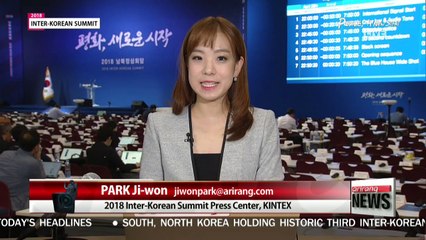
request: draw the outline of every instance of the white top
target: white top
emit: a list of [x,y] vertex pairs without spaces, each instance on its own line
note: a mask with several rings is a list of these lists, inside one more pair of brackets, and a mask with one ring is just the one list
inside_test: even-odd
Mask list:
[[287,114],[284,116],[279,117],[277,121],[278,121],[278,128],[282,129],[283,128],[289,130],[287,131],[292,131],[292,130],[297,128],[296,121],[295,119],[288,114]]

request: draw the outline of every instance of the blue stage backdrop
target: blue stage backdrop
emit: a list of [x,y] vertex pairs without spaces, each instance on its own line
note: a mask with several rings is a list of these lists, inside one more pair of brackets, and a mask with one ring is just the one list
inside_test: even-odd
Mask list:
[[[44,85],[45,69],[49,67],[55,96],[54,100],[64,105],[73,105],[73,99],[86,98],[86,90],[80,85],[94,83],[100,86],[95,92],[95,102],[102,106],[130,106],[133,100],[143,100],[150,104],[164,106],[169,104],[177,73],[177,59],[181,44],[186,33],[193,23],[207,16],[222,16],[230,20],[244,32],[245,18],[245,0],[211,0],[207,1],[191,0],[178,1],[174,0],[135,0],[117,1],[113,0],[75,1],[40,0],[42,1],[23,1],[21,14],[23,33],[24,92],[20,104],[42,104],[42,90]],[[93,17],[100,18],[101,28],[97,30],[55,30],[33,31],[27,30],[27,13],[44,13],[46,18],[62,18]]]
[[[7,15],[13,14],[12,26],[13,40],[8,40],[8,21],[0,21],[0,61],[1,65],[0,78],[0,100],[5,99],[14,104],[42,104],[42,92],[45,68],[49,65],[56,100],[62,104],[73,105],[72,99],[85,97],[85,91],[79,84],[96,82],[101,88],[96,91],[96,103],[107,107],[109,100],[112,106],[129,106],[133,100],[143,100],[150,104],[155,103],[161,106],[168,106],[177,72],[177,55],[185,33],[196,20],[209,15],[219,15],[229,18],[247,34],[248,61],[250,92],[253,105],[274,110],[277,115],[283,115],[289,107],[295,108],[299,117],[311,116],[315,118],[341,116],[348,118],[364,117],[375,118],[380,111],[386,113],[386,107],[380,104],[381,100],[390,98],[398,100],[398,105],[403,106],[410,117],[426,118],[426,82],[400,82],[362,83],[290,84],[286,81],[287,51],[287,20],[286,11],[287,1],[279,0],[242,0],[238,1],[220,0],[161,0],[157,1],[141,0],[105,1],[98,0],[86,1],[25,1],[19,4],[14,0],[3,0],[0,9],[2,20]],[[48,30],[41,32],[28,32],[26,24],[26,14],[31,12],[43,12],[48,17],[101,17],[101,27],[100,31],[66,30]],[[156,43],[148,40],[142,47],[126,46],[125,35],[128,31],[132,38],[137,38],[139,30],[144,40],[148,39],[151,32],[166,30],[172,33],[167,43],[161,40]],[[79,44],[80,35],[87,37],[90,31],[91,37],[102,35],[105,40],[100,48],[92,42],[86,46]],[[14,69],[14,78],[9,76],[9,43],[11,43]],[[23,36],[19,35],[21,20]],[[22,55],[25,75],[22,75]],[[313,3],[317,0],[306,0],[305,3]],[[424,71],[425,67],[418,64],[419,69]],[[20,46],[22,37],[23,55]],[[120,46],[118,39],[123,39]],[[243,21],[247,17],[247,24]]]

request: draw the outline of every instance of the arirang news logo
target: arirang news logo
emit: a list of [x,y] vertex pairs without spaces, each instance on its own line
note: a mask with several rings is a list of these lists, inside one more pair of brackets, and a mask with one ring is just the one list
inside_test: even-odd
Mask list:
[[33,31],[38,31],[48,29],[100,29],[100,18],[45,18],[45,13],[28,13],[28,30]]
[[355,214],[363,214],[381,216],[388,216],[392,217],[395,216],[395,181],[392,177],[387,179],[361,180],[351,182],[351,212]]

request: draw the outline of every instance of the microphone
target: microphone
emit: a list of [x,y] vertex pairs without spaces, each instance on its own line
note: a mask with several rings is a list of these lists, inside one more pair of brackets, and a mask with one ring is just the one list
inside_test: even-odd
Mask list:
[[186,133],[186,140],[185,138],[184,142],[188,142],[192,143],[193,142],[193,138],[192,138],[190,133]]

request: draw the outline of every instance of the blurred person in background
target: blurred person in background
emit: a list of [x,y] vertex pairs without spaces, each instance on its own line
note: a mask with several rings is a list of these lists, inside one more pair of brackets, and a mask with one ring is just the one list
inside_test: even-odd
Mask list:
[[396,112],[391,113],[390,120],[392,125],[406,125],[408,123],[408,119],[404,112],[404,108],[399,106],[399,107],[396,108]]
[[127,173],[134,169],[140,167],[135,164],[125,164],[121,159],[115,149],[111,147],[113,133],[113,129],[109,126],[104,125],[100,128],[97,133],[95,138],[96,140],[95,144],[87,150],[87,163],[90,164],[104,166],[108,168],[114,178],[121,178],[123,173]]
[[[21,124],[16,124],[11,130],[11,132],[13,139],[14,140],[12,145],[10,146],[9,150],[18,150],[19,148],[19,142],[22,137],[23,134],[29,130],[27,127]],[[42,161],[49,162],[53,161],[52,160],[47,154],[42,151],[41,156]]]
[[41,154],[40,137],[36,130],[29,130],[22,133],[21,138],[18,143],[19,149],[15,151],[11,150],[3,152],[0,156],[0,181],[4,182],[8,186],[10,193],[12,205],[14,211],[25,209],[29,208],[29,179],[41,179],[45,178],[45,174],[41,159]]
[[156,112],[157,106],[155,105],[151,105],[150,108],[146,109],[143,113],[142,116],[142,120],[145,124],[147,121],[148,117],[150,113]]
[[118,147],[120,140],[118,136],[119,136],[117,130],[117,123],[115,121],[111,120],[104,124],[104,126],[111,128],[113,131],[112,137],[112,141],[110,147],[113,147],[111,148],[116,149]]
[[56,104],[48,111],[47,116],[52,119],[58,119],[67,115],[68,114],[64,113],[61,109],[61,106],[58,104]]
[[279,130],[280,129],[286,129],[290,132],[293,130],[297,129],[296,116],[296,112],[294,109],[290,108],[289,110],[288,108],[287,114],[278,118],[277,121]]

